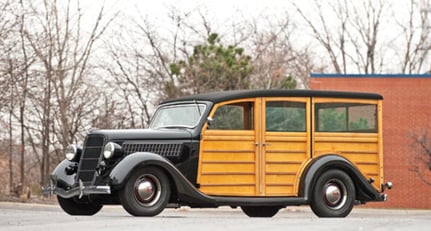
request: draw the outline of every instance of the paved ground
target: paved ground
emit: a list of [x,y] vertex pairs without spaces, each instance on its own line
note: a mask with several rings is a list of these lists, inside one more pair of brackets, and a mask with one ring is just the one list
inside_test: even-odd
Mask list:
[[249,218],[242,213],[240,209],[221,208],[215,209],[192,209],[188,208],[174,209],[167,209],[159,215],[151,218],[133,217],[126,213],[121,206],[106,206],[97,214],[91,217],[79,216],[70,216],[66,214],[56,205],[24,204],[20,203],[0,202],[0,231],[22,230],[43,231],[53,230],[70,231],[99,230],[107,231],[114,230],[139,230],[202,231],[220,230],[225,231],[236,230],[266,230],[270,231],[279,230],[353,230],[358,231],[381,230],[402,230],[427,231],[431,230],[431,210],[403,210],[367,209],[356,207],[347,218],[317,218],[308,207],[290,207],[282,210],[272,218]]

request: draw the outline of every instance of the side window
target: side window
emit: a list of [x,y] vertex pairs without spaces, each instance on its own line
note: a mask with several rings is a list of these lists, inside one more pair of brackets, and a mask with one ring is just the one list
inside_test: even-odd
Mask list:
[[370,104],[348,103],[345,104],[341,103],[323,103],[319,104],[316,104],[316,131],[323,132],[368,132],[370,133],[377,132],[377,105]]
[[228,130],[252,130],[253,128],[254,115],[253,112],[253,103],[249,102],[244,102],[246,103],[241,103],[229,104],[218,107],[213,117],[213,120],[209,128],[211,129]]
[[306,103],[294,102],[271,101],[266,103],[266,131],[302,132],[306,131]]

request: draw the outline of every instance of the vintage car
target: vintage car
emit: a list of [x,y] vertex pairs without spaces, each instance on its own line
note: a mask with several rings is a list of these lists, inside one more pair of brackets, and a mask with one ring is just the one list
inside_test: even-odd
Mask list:
[[385,182],[383,178],[382,97],[378,94],[328,91],[298,90],[239,90],[193,95],[163,102],[156,110],[148,129],[104,130],[93,130],[88,133],[82,147],[75,144],[69,146],[65,152],[66,159],[57,166],[50,177],[50,184],[44,191],[56,194],[60,207],[69,215],[94,215],[106,204],[121,204],[128,213],[135,216],[155,216],[165,209],[186,206],[194,208],[214,208],[222,206],[240,207],[245,214],[251,217],[272,217],[283,207],[295,205],[310,205],[313,212],[320,217],[346,217],[355,205],[373,201],[385,201],[387,197],[383,190],[393,187],[390,182]]

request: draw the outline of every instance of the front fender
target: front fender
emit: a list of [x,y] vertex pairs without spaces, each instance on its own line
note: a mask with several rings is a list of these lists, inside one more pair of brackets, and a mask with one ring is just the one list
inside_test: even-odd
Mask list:
[[198,191],[194,185],[190,182],[187,179],[177,168],[166,159],[159,155],[147,152],[137,152],[127,156],[119,163],[114,167],[109,176],[110,178],[110,186],[118,190],[122,188],[127,181],[129,176],[136,167],[148,165],[157,166],[167,172],[173,181],[172,183],[175,185],[178,196],[182,201],[186,201],[190,204],[194,204],[205,205],[209,207],[213,207],[216,205],[216,201],[212,198],[205,195]]
[[73,167],[77,166],[77,163],[65,159],[57,165],[55,169],[52,172],[49,178],[49,185],[42,187],[42,193],[47,195],[58,194],[71,189],[75,183],[75,178],[76,174],[67,174],[66,169],[67,168]]
[[159,155],[153,153],[145,152],[139,152],[128,155],[115,166],[109,175],[110,179],[111,186],[116,187],[120,187],[125,184],[129,176],[133,170],[139,165],[153,165],[163,167],[165,170],[167,166],[173,168],[175,167],[171,164],[164,158]]
[[51,178],[55,178],[56,180],[56,187],[59,187],[64,189],[72,187],[75,183],[75,174],[68,175],[66,172],[66,168],[70,166],[76,165],[78,163],[76,163],[66,159],[61,162],[56,167],[51,174]]

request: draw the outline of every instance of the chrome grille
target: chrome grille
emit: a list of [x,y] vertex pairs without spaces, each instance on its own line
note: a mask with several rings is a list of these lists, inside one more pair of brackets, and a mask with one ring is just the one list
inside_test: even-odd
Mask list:
[[103,149],[104,137],[100,135],[88,135],[85,141],[84,146],[79,164],[77,175],[77,180],[81,180],[85,185],[89,185],[93,182],[95,175],[96,169]]
[[176,144],[168,143],[170,144],[160,143],[143,143],[135,142],[131,143],[127,142],[129,143],[124,143],[122,146],[124,151],[126,155],[136,152],[149,152],[158,154],[165,157],[176,157],[180,156],[182,149],[182,144]]

